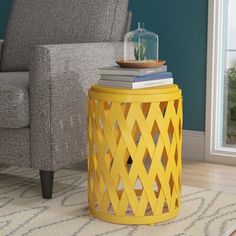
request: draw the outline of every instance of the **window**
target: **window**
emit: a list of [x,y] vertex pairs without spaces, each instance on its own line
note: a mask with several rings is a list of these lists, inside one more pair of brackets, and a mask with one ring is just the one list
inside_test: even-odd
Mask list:
[[208,39],[207,91],[206,116],[206,145],[205,152],[206,160],[216,162],[228,164],[236,164],[236,13],[236,0],[209,0]]
[[223,146],[229,146],[236,147],[236,13],[235,15],[236,9],[236,0],[228,0],[227,7],[227,16],[224,18],[227,20],[226,31],[226,36],[225,59],[225,65],[224,88],[224,113],[223,121],[224,119],[223,132],[223,136],[222,138]]

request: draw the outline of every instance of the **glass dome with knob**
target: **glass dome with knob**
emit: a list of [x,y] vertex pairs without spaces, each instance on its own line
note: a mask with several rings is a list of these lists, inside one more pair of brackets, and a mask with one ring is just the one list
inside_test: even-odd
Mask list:
[[142,62],[158,61],[159,40],[158,35],[152,32],[146,30],[144,26],[144,23],[138,23],[138,29],[137,29],[126,34],[124,38],[124,61],[129,62]]

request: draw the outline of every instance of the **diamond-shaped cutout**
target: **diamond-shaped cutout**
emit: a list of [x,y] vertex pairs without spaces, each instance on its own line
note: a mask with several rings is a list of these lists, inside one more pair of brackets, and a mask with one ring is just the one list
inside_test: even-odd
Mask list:
[[97,147],[95,143],[92,148],[92,153],[96,154],[97,150]]
[[154,180],[153,185],[153,190],[155,193],[155,195],[158,191],[158,186],[156,182],[156,180]]
[[133,161],[131,156],[127,148],[126,149],[124,156],[124,159],[123,159],[128,175],[130,171],[132,166]]
[[108,207],[108,211],[110,215],[115,215],[115,212],[113,207],[111,203],[110,203]]
[[166,171],[168,160],[168,156],[165,148],[164,147],[161,159],[161,162],[164,169]]
[[105,155],[105,159],[104,157],[105,161],[105,163],[108,171],[110,171],[113,164],[113,157],[111,153],[110,149],[108,149]]
[[[92,129],[90,128],[88,130],[88,134],[89,140],[92,140],[93,136],[92,138]],[[92,126],[92,120],[90,117],[88,120],[88,127],[93,127]]]
[[90,101],[89,105],[90,104],[91,113],[93,118],[95,118],[96,114],[95,112],[91,112],[93,111],[97,111],[98,107],[98,101],[96,100],[91,99],[88,101]]
[[165,117],[167,107],[168,103],[169,102],[161,102],[160,105],[160,107],[163,117]]
[[124,187],[122,181],[120,180],[117,186],[117,190],[119,191],[124,189]]
[[141,190],[142,191],[143,190],[143,186],[140,178],[138,176],[137,178],[134,185],[134,189],[137,190]]
[[154,144],[157,145],[160,134],[160,131],[156,121],[155,121],[153,125],[152,130],[151,132]]
[[126,119],[129,113],[130,107],[131,107],[131,103],[122,103],[121,106],[121,108],[123,112],[124,118]]
[[105,194],[108,190],[107,189],[107,186],[105,184],[103,191]]
[[90,161],[93,162],[95,172],[96,170],[97,172],[98,162],[98,157],[96,153],[95,152],[92,156],[92,158],[90,158]]
[[124,187],[122,181],[120,180],[117,187],[117,194],[120,201],[122,196],[122,195],[124,191]]
[[121,136],[121,132],[119,126],[118,121],[115,121],[114,126],[114,132],[113,132],[116,144],[118,145],[120,141]]
[[146,151],[144,155],[143,162],[143,164],[145,168],[147,173],[149,173],[149,172],[151,165],[152,161],[149,153],[147,149],[146,150]]
[[103,122],[101,117],[99,117],[96,125],[97,127],[97,134],[99,142],[102,143],[104,138],[103,127],[104,129],[103,124]]
[[163,214],[169,212],[169,210],[167,202],[165,200],[165,204],[164,202],[162,212]]
[[99,206],[97,200],[96,201],[94,204],[95,209],[98,210],[99,210]]
[[103,123],[102,118],[100,115],[96,123],[97,129],[97,133],[98,139],[100,142],[101,144],[104,138],[103,131]]
[[136,194],[137,200],[139,201],[143,193],[143,189],[144,189],[140,178],[138,176],[135,182],[134,187]]
[[99,117],[98,122],[99,127],[97,128],[99,128],[102,133],[103,131],[103,127],[104,129],[102,117]]
[[119,127],[119,125],[117,120],[115,120],[114,125],[114,129],[120,128]]
[[175,204],[175,208],[179,208],[179,204],[178,199],[176,199]]
[[103,105],[103,113],[107,120],[107,118],[111,109],[111,106],[113,104],[109,101],[104,101],[102,105]]
[[174,184],[174,180],[172,174],[170,175],[169,184],[171,195],[173,194]]
[[178,164],[178,150],[176,145],[174,158],[175,159],[176,167]]
[[159,178],[158,175],[157,175],[154,181],[153,186],[154,191],[156,196],[156,198],[158,198],[161,190],[161,183]]
[[173,140],[174,131],[174,127],[172,121],[173,120],[170,120],[168,129],[168,133],[170,142],[171,144]]
[[103,104],[104,110],[110,110],[112,103],[111,101],[104,101]]
[[145,212],[145,216],[150,216],[154,214],[152,211],[152,209],[149,202],[148,202]]
[[179,100],[175,100],[174,103],[174,105],[176,113],[177,114],[179,103],[180,101]]
[[97,132],[98,139],[99,145],[103,142],[104,138],[104,137],[103,133],[101,129],[98,129]]
[[105,184],[104,177],[103,179],[102,173],[98,178],[99,185],[99,189],[101,193],[104,192],[104,189],[106,185]]
[[89,108],[90,112],[90,116],[91,114],[93,119],[95,115],[95,113],[91,111],[95,111],[96,110],[95,101],[96,100],[90,99],[89,100],[89,106],[90,110]]
[[125,215],[128,216],[133,216],[134,215],[133,210],[130,204],[128,204]]
[[146,119],[150,109],[151,103],[143,103],[141,108],[144,116],[145,118]]
[[139,142],[141,138],[141,134],[142,136],[138,123],[135,121],[132,132],[132,136],[137,147],[139,143]]
[[127,164],[131,165],[133,162],[132,157],[130,155],[127,162]]

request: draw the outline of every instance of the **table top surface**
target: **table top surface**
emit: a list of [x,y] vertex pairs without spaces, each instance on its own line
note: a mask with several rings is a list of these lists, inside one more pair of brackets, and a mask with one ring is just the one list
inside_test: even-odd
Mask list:
[[96,84],[95,84],[91,87],[90,91],[97,92],[95,93],[115,94],[134,95],[148,95],[165,94],[174,93],[178,91],[180,91],[178,87],[179,86],[175,84],[162,86],[155,87],[151,87],[138,89],[117,88],[107,87]]

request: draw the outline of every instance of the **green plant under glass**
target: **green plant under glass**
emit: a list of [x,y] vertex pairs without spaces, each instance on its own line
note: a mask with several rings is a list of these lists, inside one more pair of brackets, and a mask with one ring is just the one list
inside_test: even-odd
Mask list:
[[137,62],[142,61],[158,61],[159,40],[158,35],[145,29],[144,24],[145,23],[138,23],[138,27],[137,29],[126,34],[124,38],[124,61],[132,61]]
[[138,61],[142,61],[146,59],[146,48],[145,44],[141,43],[139,43],[135,45],[134,50],[134,55],[136,60]]

